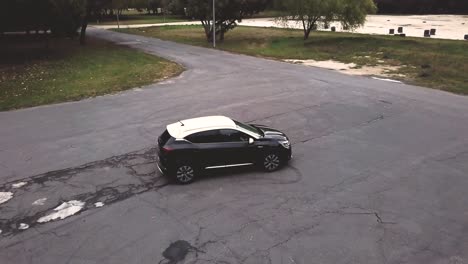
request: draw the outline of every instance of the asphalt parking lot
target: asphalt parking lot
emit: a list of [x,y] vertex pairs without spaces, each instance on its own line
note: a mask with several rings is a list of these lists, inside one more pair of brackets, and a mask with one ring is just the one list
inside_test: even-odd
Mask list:
[[[188,46],[147,38],[94,29],[90,34],[172,59],[186,66],[187,71],[175,79],[117,94],[76,102],[0,113],[0,202],[0,263],[295,263],[468,263],[468,111],[468,98],[439,91],[342,74],[326,70]],[[293,143],[294,160],[279,172],[264,173],[251,168],[214,172],[187,186],[172,185],[157,170],[154,163],[154,146],[165,125],[175,120],[219,113],[246,122],[262,123],[286,132]],[[57,207],[68,201],[80,201],[76,215],[59,219]],[[54,214],[58,217],[51,221],[38,221]]]

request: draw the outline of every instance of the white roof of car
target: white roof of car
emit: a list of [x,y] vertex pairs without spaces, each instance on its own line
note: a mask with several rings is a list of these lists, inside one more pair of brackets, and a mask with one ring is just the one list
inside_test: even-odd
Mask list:
[[216,129],[234,129],[237,127],[234,121],[228,117],[222,116],[205,116],[207,117],[202,117],[183,120],[179,122],[174,123],[167,126],[167,130],[171,136],[177,139],[182,139],[191,134],[204,131]]

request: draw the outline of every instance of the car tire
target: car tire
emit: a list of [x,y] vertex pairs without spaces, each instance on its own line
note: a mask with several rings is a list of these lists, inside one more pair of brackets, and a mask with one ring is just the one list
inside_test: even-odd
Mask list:
[[197,173],[196,174],[197,171],[194,166],[188,163],[181,163],[180,165],[176,166],[175,172],[174,174],[176,182],[180,184],[187,184],[191,183],[195,180]]
[[267,172],[272,172],[277,170],[281,167],[282,163],[282,161],[281,157],[278,153],[272,152],[271,152],[264,155],[260,165],[261,165],[262,169]]

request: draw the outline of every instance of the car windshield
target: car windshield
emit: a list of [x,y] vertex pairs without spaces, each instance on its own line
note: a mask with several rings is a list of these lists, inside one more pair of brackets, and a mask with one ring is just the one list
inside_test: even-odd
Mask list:
[[248,131],[256,134],[260,136],[263,134],[261,130],[257,128],[250,125],[239,122],[240,121],[233,120],[237,126],[238,127],[244,129]]

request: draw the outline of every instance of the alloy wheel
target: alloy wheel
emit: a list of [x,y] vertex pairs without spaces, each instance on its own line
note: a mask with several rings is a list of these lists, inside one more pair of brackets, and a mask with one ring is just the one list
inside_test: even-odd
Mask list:
[[183,165],[185,166],[181,166],[177,169],[176,176],[178,180],[179,181],[183,183],[187,183],[193,180],[194,176],[194,171],[192,167],[187,165]]
[[266,156],[264,160],[264,165],[265,169],[269,171],[273,171],[277,169],[279,167],[280,163],[280,158],[275,154],[270,154]]

